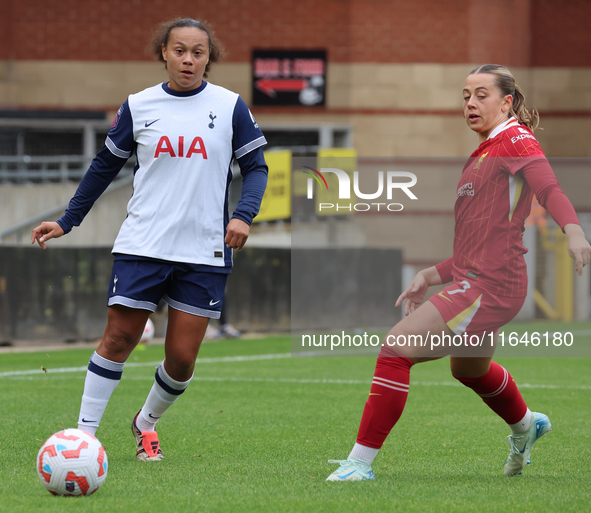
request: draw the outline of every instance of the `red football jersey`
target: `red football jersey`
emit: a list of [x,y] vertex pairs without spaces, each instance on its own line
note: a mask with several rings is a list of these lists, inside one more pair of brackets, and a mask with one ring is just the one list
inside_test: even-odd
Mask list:
[[523,256],[527,251],[522,242],[525,221],[531,210],[533,193],[530,187],[518,173],[524,165],[546,157],[531,130],[520,124],[514,117],[498,126],[470,157],[464,167],[458,186],[455,208],[454,271],[476,280],[494,295],[510,297],[525,297],[527,293],[527,277],[526,266]]

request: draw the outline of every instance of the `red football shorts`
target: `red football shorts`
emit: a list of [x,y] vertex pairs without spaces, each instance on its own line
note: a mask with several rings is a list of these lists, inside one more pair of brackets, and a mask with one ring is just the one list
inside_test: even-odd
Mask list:
[[457,335],[472,335],[485,336],[497,330],[512,320],[519,312],[525,301],[525,297],[515,298],[493,295],[478,284],[477,280],[470,279],[460,276],[438,293],[433,295],[429,299],[441,314],[448,327]]

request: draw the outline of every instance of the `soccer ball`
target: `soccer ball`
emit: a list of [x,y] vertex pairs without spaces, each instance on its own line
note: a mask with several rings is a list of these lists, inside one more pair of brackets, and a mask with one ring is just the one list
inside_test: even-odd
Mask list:
[[106,452],[99,440],[89,433],[76,429],[66,429],[55,434],[48,438],[39,451],[37,458],[37,472],[41,482],[51,494],[66,496],[91,495],[102,485],[107,475],[108,463]]
[[155,327],[153,322],[149,317],[145,326],[144,331],[140,340],[140,344],[145,344],[150,340],[154,338],[155,332]]

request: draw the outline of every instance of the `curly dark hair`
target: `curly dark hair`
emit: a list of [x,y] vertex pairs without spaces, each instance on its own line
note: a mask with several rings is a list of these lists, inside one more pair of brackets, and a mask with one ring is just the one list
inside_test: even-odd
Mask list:
[[223,45],[217,38],[211,26],[205,21],[201,21],[190,18],[180,18],[180,17],[160,23],[155,30],[151,39],[151,48],[152,52],[158,60],[165,63],[166,70],[166,62],[162,55],[162,47],[167,45],[172,30],[176,28],[194,27],[203,31],[207,34],[209,42],[209,61],[205,69],[203,77],[207,78],[212,63],[220,61],[225,55],[225,50]]

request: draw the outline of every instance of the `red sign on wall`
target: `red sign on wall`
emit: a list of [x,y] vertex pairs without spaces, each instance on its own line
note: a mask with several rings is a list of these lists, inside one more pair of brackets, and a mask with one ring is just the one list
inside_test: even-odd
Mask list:
[[326,78],[326,50],[254,50],[252,63],[253,91],[253,105],[296,105],[325,106]]

